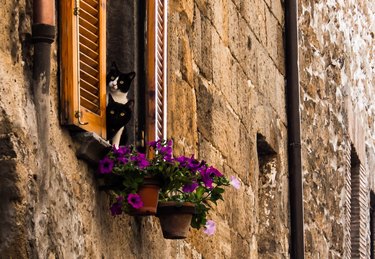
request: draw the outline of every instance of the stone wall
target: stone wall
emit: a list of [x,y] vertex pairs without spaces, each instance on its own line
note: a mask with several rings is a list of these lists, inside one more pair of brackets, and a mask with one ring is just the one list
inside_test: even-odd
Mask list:
[[[283,35],[284,17],[280,1],[170,1],[169,32],[169,132],[174,139],[177,153],[192,153],[216,165],[227,175],[237,175],[243,181],[243,188],[239,191],[230,190],[224,195],[227,202],[220,204],[218,210],[211,216],[219,223],[217,234],[210,240],[197,233],[189,240],[198,252],[209,258],[289,258],[288,196],[284,67]],[[266,163],[263,148],[266,144],[272,152],[271,163]],[[201,240],[208,239],[209,245]]]
[[[58,40],[52,46],[52,60],[50,112],[50,167],[47,174],[40,174],[41,161],[37,154],[38,143],[35,110],[32,88],[31,0],[15,1],[5,1],[0,11],[1,23],[0,32],[0,175],[0,256],[17,258],[279,258],[288,258],[290,248],[287,157],[287,124],[285,110],[285,77],[283,37],[284,19],[283,1],[257,0],[183,1],[169,0],[169,41],[168,80],[169,94],[168,133],[174,140],[177,154],[193,154],[217,166],[226,176],[237,175],[243,183],[240,191],[228,188],[223,201],[209,216],[218,223],[217,234],[210,238],[199,231],[192,231],[185,241],[164,241],[156,218],[111,217],[108,208],[108,195],[99,191],[94,174],[96,170],[75,156],[79,143],[70,132],[59,125],[58,74]],[[351,153],[354,149],[360,161],[362,178],[360,196],[364,201],[358,221],[366,259],[369,251],[368,202],[370,189],[374,190],[375,147],[374,143],[375,129],[374,119],[375,107],[370,98],[374,95],[375,7],[370,1],[359,2],[347,1],[299,1],[301,103],[305,222],[306,258],[351,258],[350,236],[352,173]]]
[[[369,1],[299,1],[300,49],[299,53],[301,86],[302,142],[304,190],[306,254],[308,258],[369,258],[369,190],[374,188],[374,104],[371,100],[373,95],[375,51],[374,38],[375,22],[374,18],[375,6]],[[356,188],[356,180],[351,178],[353,164],[351,160],[352,151],[358,154],[361,166],[361,208],[350,208],[353,200],[351,187]],[[350,221],[358,221],[356,228],[361,228],[361,251],[366,251],[359,257],[350,254]],[[361,212],[357,215],[353,215],[354,210]]]
[[[192,231],[185,241],[164,241],[156,218],[112,217],[108,211],[109,197],[99,190],[94,175],[95,169],[75,156],[79,143],[70,132],[59,124],[58,39],[52,45],[52,64],[50,94],[50,167],[45,174],[41,174],[39,169],[42,165],[37,150],[38,144],[34,100],[32,94],[32,45],[30,41],[31,32],[32,4],[30,0],[5,1],[1,9],[0,70],[1,81],[0,86],[0,167],[1,171],[0,192],[0,255],[9,258],[230,258],[255,258],[261,255],[277,258],[289,256],[288,197],[283,41],[282,33],[284,24],[283,11],[280,1],[182,1],[172,0],[169,4],[169,115],[168,134],[175,140],[176,154],[193,154],[215,165],[228,176],[237,175],[243,184],[239,192],[229,187],[224,200],[210,216],[218,223],[217,234],[212,237],[205,236],[202,231]],[[272,152],[272,164],[262,163],[265,144]],[[270,187],[273,192],[265,199],[261,197]]]

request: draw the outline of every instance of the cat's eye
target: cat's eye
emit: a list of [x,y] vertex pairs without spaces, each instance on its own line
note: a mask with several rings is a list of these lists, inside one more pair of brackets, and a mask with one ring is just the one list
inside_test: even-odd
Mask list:
[[126,113],[122,112],[121,111],[120,116],[125,116],[125,114]]
[[116,79],[112,76],[111,79],[112,80]]
[[123,81],[118,82],[121,84],[122,84],[125,82]]
[[116,113],[112,110],[110,112],[110,114],[114,115],[112,114]]

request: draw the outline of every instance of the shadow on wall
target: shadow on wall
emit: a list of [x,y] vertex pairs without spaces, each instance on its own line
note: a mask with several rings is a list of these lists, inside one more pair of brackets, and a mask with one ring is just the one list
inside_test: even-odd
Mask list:
[[207,87],[205,86],[201,80],[199,80],[199,84],[196,95],[197,101],[197,119],[198,131],[203,134],[205,138],[211,139],[211,138],[213,134],[213,129],[212,125],[213,121],[213,109],[214,99],[213,95],[209,92]]
[[13,133],[9,130],[11,125],[3,112],[3,116],[0,121],[1,128],[0,135],[0,255],[16,258],[21,258],[26,255],[21,254],[22,249],[19,246],[25,243],[20,240],[26,238],[21,236],[24,231],[16,231],[17,226],[23,229],[24,225],[20,221],[18,213],[19,209],[17,208],[21,202],[21,194],[17,184],[18,179],[17,174],[17,156],[13,144],[16,139]]

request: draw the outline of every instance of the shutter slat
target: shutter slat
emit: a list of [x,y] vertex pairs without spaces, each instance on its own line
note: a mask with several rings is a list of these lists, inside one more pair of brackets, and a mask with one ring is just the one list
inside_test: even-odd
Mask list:
[[94,77],[85,71],[83,70],[80,71],[81,78],[90,84],[94,86],[96,86],[98,83],[99,82],[97,78]]
[[95,95],[92,93],[86,90],[85,88],[81,87],[80,92],[81,96],[82,96],[88,100],[89,100],[96,105],[100,106],[99,105],[99,99],[97,95]]
[[98,95],[99,93],[99,88],[96,87],[96,86],[89,83],[83,79],[81,79],[80,83],[81,87],[88,91],[89,92],[95,95]]
[[80,26],[84,27],[85,28],[92,33],[97,36],[98,34],[98,27],[90,23],[83,18],[81,17],[80,16],[79,21]]
[[97,114],[101,111],[100,110],[99,106],[87,99],[82,96],[81,97],[80,99],[81,105],[82,106],[93,113]]
[[97,78],[98,78],[98,71],[92,67],[85,63],[81,60],[80,65],[81,69],[92,76],[92,77]]
[[98,36],[92,33],[86,28],[84,26],[80,25],[80,34],[81,34],[88,39],[93,42],[97,44],[98,42]]
[[96,61],[98,61],[99,57],[98,53],[91,49],[87,46],[81,43],[80,44],[80,52],[83,53],[88,56],[92,59]]
[[94,26],[98,27],[97,26],[99,22],[98,18],[94,16],[93,16],[85,10],[83,9],[81,9],[80,12],[80,17],[81,17],[86,21]]
[[86,3],[90,5],[94,8],[97,9],[98,7],[98,1],[96,0],[97,1],[93,0],[81,0],[81,1]]
[[80,3],[80,10],[84,10],[94,17],[98,17],[98,10],[94,7],[93,7],[89,4],[82,0]]
[[98,71],[98,67],[99,65],[97,61],[93,59],[89,56],[82,52],[80,52],[80,59],[87,64],[90,65],[90,66]]
[[98,50],[98,45],[94,42],[93,42],[89,39],[84,36],[85,35],[80,34],[80,41],[83,45],[87,46],[87,47],[95,52],[99,51]]

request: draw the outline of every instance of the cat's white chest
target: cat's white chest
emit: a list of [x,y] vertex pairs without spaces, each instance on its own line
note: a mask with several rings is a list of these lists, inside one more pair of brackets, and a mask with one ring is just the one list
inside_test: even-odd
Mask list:
[[128,102],[127,93],[124,93],[118,90],[116,91],[110,91],[110,93],[114,101],[118,103],[124,104]]

